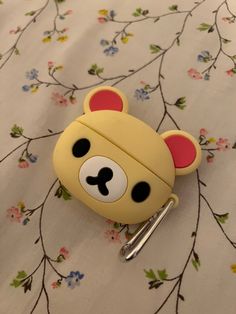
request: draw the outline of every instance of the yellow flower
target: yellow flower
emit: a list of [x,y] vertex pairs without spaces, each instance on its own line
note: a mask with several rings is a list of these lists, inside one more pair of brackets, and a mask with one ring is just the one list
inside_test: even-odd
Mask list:
[[22,211],[25,207],[25,204],[21,201],[20,202],[19,201],[17,205]]
[[122,37],[121,40],[125,45],[128,41],[130,39],[127,37]]
[[98,11],[100,15],[105,16],[109,15],[108,14],[108,10],[104,9],[102,9]]
[[232,264],[231,267],[232,272],[235,273],[236,273],[236,264]]
[[212,137],[208,139],[208,142],[213,143],[217,142],[216,141],[216,139]]
[[32,87],[31,88],[31,93],[33,93],[37,92],[39,87],[38,86],[34,86]]
[[50,36],[43,38],[42,41],[44,43],[51,42],[51,36]]
[[57,41],[60,42],[64,42],[68,40],[68,36],[66,34],[65,36],[61,36],[57,38]]

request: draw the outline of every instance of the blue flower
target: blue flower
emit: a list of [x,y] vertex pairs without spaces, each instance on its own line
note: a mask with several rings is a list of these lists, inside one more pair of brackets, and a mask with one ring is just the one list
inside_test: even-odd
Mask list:
[[69,288],[73,289],[76,287],[74,286],[79,286],[80,284],[80,280],[83,279],[84,275],[85,274],[83,274],[78,271],[74,272],[75,271],[71,271],[69,275],[65,278],[65,282],[66,281]]
[[35,69],[31,69],[33,70],[26,72],[26,78],[30,80],[33,80],[38,78],[38,75],[39,71]]
[[27,155],[26,157],[31,163],[35,163],[37,161],[38,157],[38,156],[31,154]]
[[112,56],[116,54],[119,50],[118,48],[113,46],[110,46],[104,50],[104,53],[108,56]]
[[197,56],[197,60],[200,62],[204,62],[205,63],[213,59],[212,58],[212,57],[210,53],[208,52],[210,51],[203,51]]
[[148,92],[146,91],[142,88],[140,89],[136,89],[135,92],[134,96],[137,100],[141,100],[143,101],[149,99],[150,99]]
[[104,39],[101,39],[100,44],[100,45],[105,46],[109,45],[109,41]]
[[23,87],[22,85],[22,89],[24,92],[28,92],[30,90],[30,86],[26,85],[24,85]]

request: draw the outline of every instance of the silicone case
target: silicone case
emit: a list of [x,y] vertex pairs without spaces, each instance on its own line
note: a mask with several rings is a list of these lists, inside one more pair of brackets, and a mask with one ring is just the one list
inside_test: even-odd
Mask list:
[[195,170],[201,162],[201,150],[197,141],[189,134],[183,131],[177,130],[168,131],[160,135],[155,132],[152,128],[140,120],[128,114],[128,103],[124,94],[114,87],[102,86],[91,91],[86,97],[84,103],[84,115],[80,116],[67,127],[60,137],[55,147],[53,155],[53,163],[57,176],[64,186],[77,198],[100,215],[117,222],[130,224],[139,223],[148,219],[160,209],[171,196],[178,204],[178,198],[172,192],[176,175],[185,175]]

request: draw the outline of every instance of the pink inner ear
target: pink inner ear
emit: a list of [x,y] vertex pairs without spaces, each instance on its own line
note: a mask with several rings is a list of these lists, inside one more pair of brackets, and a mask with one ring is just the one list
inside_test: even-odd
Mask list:
[[109,110],[122,111],[123,107],[123,103],[121,97],[116,93],[110,90],[102,90],[98,92],[91,97],[89,106],[91,111],[104,110]]
[[176,168],[185,168],[191,165],[194,161],[196,157],[196,150],[194,144],[187,138],[181,135],[172,135],[164,139],[171,152],[174,162]]

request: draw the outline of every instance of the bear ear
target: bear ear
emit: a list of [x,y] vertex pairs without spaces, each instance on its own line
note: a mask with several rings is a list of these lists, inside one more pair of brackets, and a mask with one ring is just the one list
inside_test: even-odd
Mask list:
[[190,173],[194,171],[199,165],[201,161],[201,150],[200,146],[194,137],[188,133],[183,131],[177,130],[173,130],[175,131],[170,131],[164,132],[161,136],[164,140],[168,147],[172,155],[176,171],[176,175],[185,175]]
[[84,114],[85,113],[101,110],[111,110],[123,112],[127,112],[128,110],[128,101],[125,95],[120,91],[116,88],[108,86],[102,86],[92,90],[86,95],[83,106],[84,110]]

